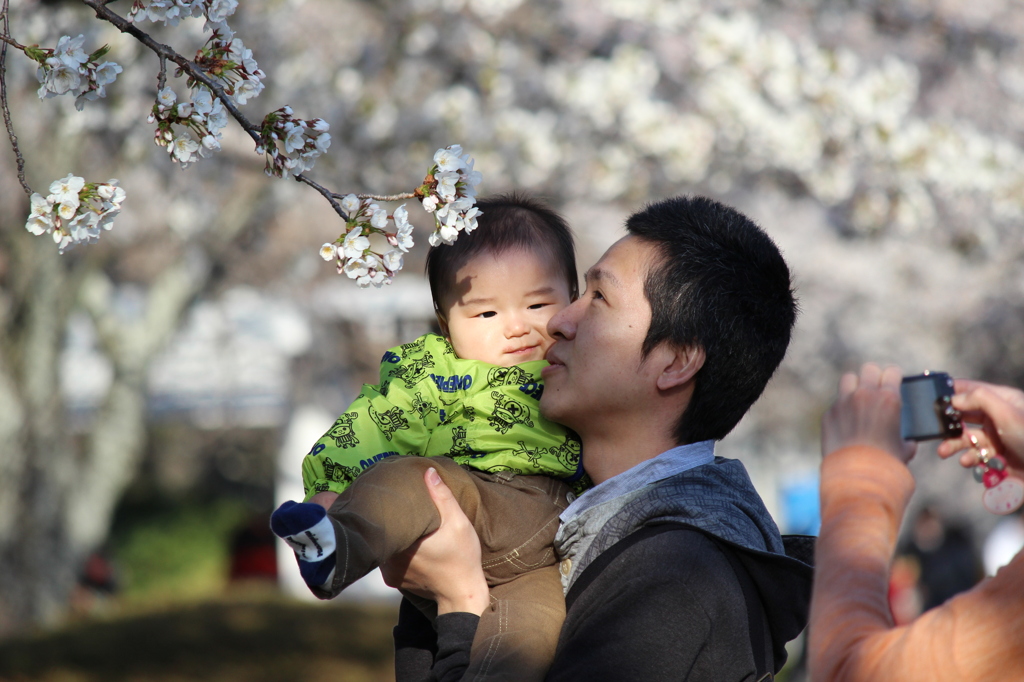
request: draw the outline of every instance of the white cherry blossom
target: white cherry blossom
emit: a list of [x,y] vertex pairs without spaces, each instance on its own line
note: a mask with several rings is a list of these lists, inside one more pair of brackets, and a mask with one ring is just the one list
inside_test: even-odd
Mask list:
[[243,79],[235,86],[234,93],[234,98],[239,105],[245,105],[248,100],[259,95],[265,87],[262,82],[249,79]]
[[64,63],[68,67],[76,70],[89,61],[88,56],[82,48],[84,41],[84,35],[80,35],[74,38],[65,35],[60,38],[54,51],[54,56]]
[[238,4],[238,0],[209,0],[206,10],[206,15],[211,22],[219,23],[224,21],[236,11]]
[[39,89],[41,98],[64,94],[68,92],[72,92],[78,89],[81,83],[81,78],[78,71],[57,60],[48,60],[57,63],[52,65],[43,88]]
[[103,62],[97,66],[94,73],[96,83],[101,87],[111,84],[116,80],[117,75],[123,72],[123,68],[119,65],[113,62]]
[[291,153],[301,149],[305,146],[304,134],[305,130],[302,125],[294,123],[287,123],[285,129],[285,137],[283,142],[286,153]]
[[433,158],[440,172],[448,172],[459,171],[464,167],[465,163],[461,156],[462,152],[461,146],[457,145],[453,145],[449,147],[437,150]]
[[358,259],[363,257],[365,251],[370,248],[370,243],[368,238],[362,234],[362,229],[357,227],[346,234],[342,248],[347,259]]
[[344,274],[346,274],[349,278],[354,279],[368,276],[369,269],[364,259],[360,258],[349,258],[345,263],[343,267]]
[[172,145],[172,153],[175,159],[184,166],[193,161],[195,155],[201,146],[186,132],[175,138]]
[[446,201],[451,201],[455,199],[457,188],[456,184],[460,181],[460,175],[456,172],[442,172],[437,175],[438,184],[436,190],[439,196]]
[[359,198],[354,194],[350,194],[341,199],[341,207],[350,217],[356,214],[360,208],[361,202]]
[[386,268],[391,271],[394,272],[401,270],[403,266],[403,251],[399,249],[394,249],[385,253],[383,257],[383,263]]
[[319,253],[323,260],[330,262],[334,260],[338,257],[338,251],[336,243],[325,243],[320,247]]
[[212,112],[214,99],[210,90],[203,86],[198,86],[193,89],[191,96],[191,102],[196,113],[206,116]]
[[382,229],[386,227],[388,223],[388,215],[386,210],[381,208],[373,208],[371,205],[371,210],[372,210],[370,223],[374,228]]
[[79,194],[84,187],[85,183],[84,178],[68,174],[65,178],[52,182],[49,188],[50,194],[46,199],[54,204],[67,204],[72,205],[77,208],[79,201]]
[[175,92],[169,87],[165,87],[159,91],[157,95],[157,103],[160,108],[170,108],[176,103],[177,97]]
[[78,203],[77,198],[74,204],[70,203],[61,203],[57,205],[57,215],[64,221],[69,221],[74,217],[78,209]]
[[49,232],[55,229],[51,215],[31,215],[26,224],[26,229],[31,233],[38,236]]

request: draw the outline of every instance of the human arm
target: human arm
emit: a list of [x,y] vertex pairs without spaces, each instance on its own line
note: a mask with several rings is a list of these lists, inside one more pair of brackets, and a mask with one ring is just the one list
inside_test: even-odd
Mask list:
[[887,599],[889,571],[902,518],[915,485],[907,467],[908,449],[900,440],[899,369],[865,365],[860,374],[842,377],[838,399],[823,419],[822,439],[821,502],[822,525],[817,545],[816,568],[809,632],[810,671],[812,678],[837,682],[871,680],[875,682],[948,679],[967,680],[1005,679],[1005,671],[1024,669],[1024,647],[1020,646],[1024,625],[1024,556],[1019,555],[995,578],[927,613],[907,626],[894,627]]
[[481,563],[480,541],[472,524],[436,471],[432,466],[424,474],[425,484],[441,518],[438,529],[420,539],[407,550],[381,565],[381,571],[386,584],[437,602],[439,615],[456,612],[467,612],[479,616],[489,606],[489,592]]
[[480,618],[472,613],[449,613],[438,617],[434,624],[405,598],[400,607],[399,620],[393,632],[395,651],[395,682],[455,682],[462,679],[468,667],[471,647]]
[[[438,609],[436,645],[432,652],[433,673],[439,681],[460,680],[469,663],[469,655],[479,617],[489,605],[489,592],[481,565],[481,551],[479,539],[470,521],[434,469],[430,468],[425,474],[424,481],[441,518],[438,529],[420,540],[408,550],[381,566],[381,572],[387,584],[437,602]],[[424,670],[426,642],[423,623],[427,619],[405,608],[395,632],[397,682],[411,682],[430,672]]]

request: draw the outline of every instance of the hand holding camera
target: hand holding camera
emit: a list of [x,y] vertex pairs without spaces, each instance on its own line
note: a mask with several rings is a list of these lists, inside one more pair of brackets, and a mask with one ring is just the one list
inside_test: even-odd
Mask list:
[[956,394],[953,399],[953,406],[960,410],[965,422],[977,425],[981,428],[968,428],[961,436],[947,439],[939,446],[938,453],[943,459],[963,451],[960,461],[963,467],[972,467],[978,463],[978,452],[969,438],[974,434],[980,446],[993,449],[1005,457],[1011,469],[1024,474],[1024,392],[1010,387],[959,378],[955,383]]
[[823,419],[822,444],[824,454],[852,445],[866,445],[884,449],[905,462],[913,456],[915,440],[944,439],[937,450],[944,459],[965,450],[960,460],[962,466],[971,469],[976,479],[985,486],[982,502],[991,513],[1008,514],[1024,505],[1024,392],[1008,387],[967,380],[952,380],[946,373],[930,372],[901,379],[898,367],[889,367],[884,370],[870,363],[863,366],[859,375],[848,373],[841,379],[838,399]]
[[874,447],[888,452],[904,462],[910,461],[916,451],[916,444],[901,437],[901,373],[899,367],[891,366],[883,369],[871,362],[862,366],[859,374],[851,373],[844,374],[840,381],[838,398],[823,418],[822,429],[822,452],[826,455],[841,448],[860,445]]

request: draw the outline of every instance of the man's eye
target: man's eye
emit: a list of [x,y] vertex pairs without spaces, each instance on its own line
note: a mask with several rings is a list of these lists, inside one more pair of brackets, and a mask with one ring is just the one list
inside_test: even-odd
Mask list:
[[479,317],[486,318],[490,318],[498,314],[494,311],[487,311],[482,313],[481,314],[480,312]]
[[593,299],[598,300],[603,300],[604,298],[602,293],[598,290],[594,290],[591,295]]

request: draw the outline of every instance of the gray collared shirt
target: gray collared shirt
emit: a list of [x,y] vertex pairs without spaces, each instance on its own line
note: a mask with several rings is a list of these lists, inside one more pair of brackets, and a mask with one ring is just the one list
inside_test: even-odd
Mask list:
[[569,505],[560,515],[561,523],[567,523],[584,511],[590,508],[631,492],[650,484],[665,479],[682,472],[714,461],[714,440],[708,440],[674,447],[621,473],[606,480],[586,492]]
[[589,547],[597,533],[612,516],[648,486],[688,470],[714,462],[714,441],[709,440],[675,447],[635,466],[599,484],[572,502],[560,515],[561,525],[555,537],[555,549],[561,561],[560,570],[564,590],[567,591],[579,571],[579,560]]

